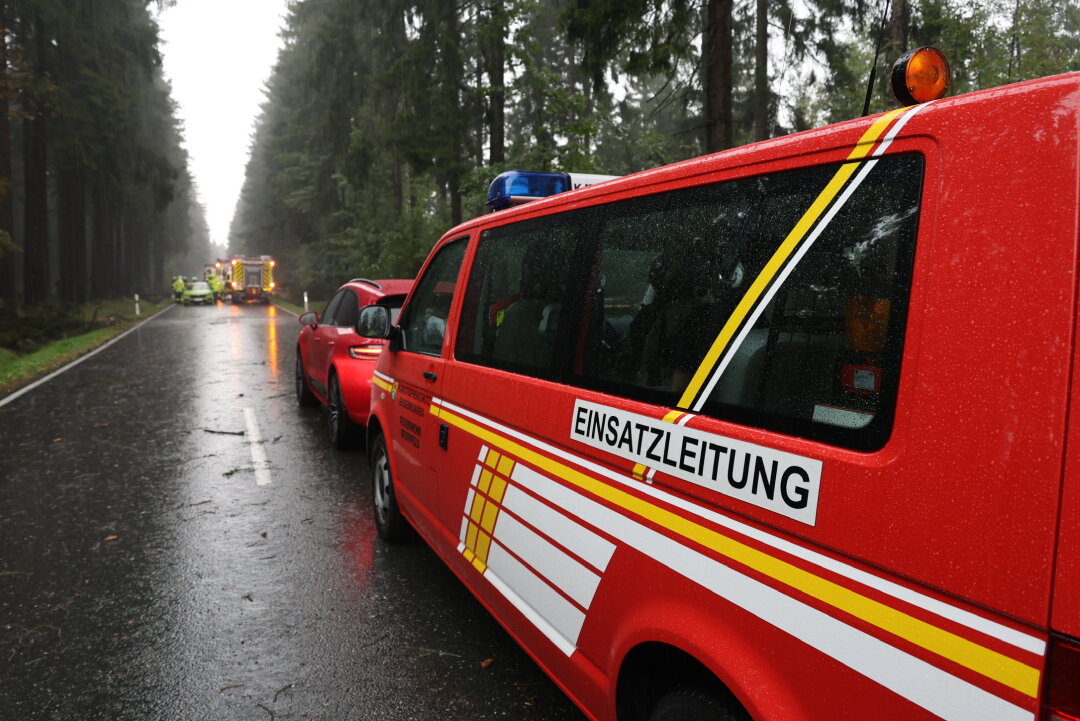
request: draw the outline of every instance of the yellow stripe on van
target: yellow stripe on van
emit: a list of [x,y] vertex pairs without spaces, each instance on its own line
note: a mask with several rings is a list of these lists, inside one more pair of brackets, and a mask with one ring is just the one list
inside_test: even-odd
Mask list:
[[878,628],[1033,698],[1037,697],[1040,677],[1039,669],[950,632],[749,546],[574,469],[517,443],[433,403],[430,411],[444,421],[472,435],[491,446],[498,445],[503,451],[560,479],[688,540],[726,557]]
[[[638,463],[633,466],[632,475],[639,480],[644,480],[649,468],[643,464]],[[685,413],[682,409],[669,411],[662,420],[669,423],[676,423]]]
[[[792,255],[860,166],[860,162],[845,162],[788,234],[750,286],[710,347],[676,405],[684,409],[690,408],[713,372],[736,332],[760,300],[763,293],[787,263]],[[865,157],[895,118],[908,109],[903,107],[885,114],[871,125],[848,156],[847,161],[858,161]]]

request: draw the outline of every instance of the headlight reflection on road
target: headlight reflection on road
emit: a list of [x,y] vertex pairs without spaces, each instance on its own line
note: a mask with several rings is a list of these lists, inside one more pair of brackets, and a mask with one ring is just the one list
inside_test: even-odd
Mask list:
[[277,327],[277,307],[271,304],[268,308],[269,325],[268,330],[268,339],[269,367],[271,376],[276,383],[278,380],[278,350]]
[[240,323],[234,321],[240,316],[240,310],[239,306],[234,304],[230,306],[230,314],[235,320],[229,324],[229,329],[232,355],[231,353],[232,360],[239,361],[242,359],[242,344],[240,334]]

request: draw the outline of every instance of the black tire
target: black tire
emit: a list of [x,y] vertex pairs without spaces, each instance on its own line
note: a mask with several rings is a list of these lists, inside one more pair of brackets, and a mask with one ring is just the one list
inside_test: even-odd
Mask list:
[[301,407],[312,407],[318,404],[318,400],[311,391],[308,385],[302,362],[302,358],[299,349],[296,354],[295,375],[295,388],[298,405]]
[[406,540],[410,534],[410,526],[398,508],[391,469],[385,439],[380,432],[372,441],[370,452],[374,518],[378,534],[384,540],[394,542]]
[[349,417],[341,395],[340,385],[336,373],[331,372],[328,384],[327,421],[329,436],[334,449],[347,450],[355,447],[359,438],[359,428]]
[[696,688],[679,688],[664,695],[657,703],[648,717],[648,721],[737,721],[748,718],[740,710],[733,711],[729,702],[724,701],[707,691]]

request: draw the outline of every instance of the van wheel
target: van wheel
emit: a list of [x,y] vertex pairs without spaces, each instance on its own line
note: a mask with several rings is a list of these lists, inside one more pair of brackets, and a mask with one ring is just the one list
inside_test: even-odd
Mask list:
[[295,372],[295,389],[298,405],[302,407],[310,407],[316,405],[318,401],[308,387],[306,379],[301,356],[298,349],[296,357]]
[[743,714],[733,713],[729,705],[706,691],[695,688],[679,688],[664,695],[658,702],[648,717],[648,721],[736,721],[747,717]]
[[327,412],[328,430],[332,446],[340,451],[353,448],[359,435],[357,427],[350,419],[342,399],[339,381],[336,374],[331,374],[329,382]]
[[408,523],[400,512],[396,499],[385,439],[381,433],[373,438],[370,454],[371,462],[374,518],[379,536],[386,541],[401,541],[406,539],[410,533]]

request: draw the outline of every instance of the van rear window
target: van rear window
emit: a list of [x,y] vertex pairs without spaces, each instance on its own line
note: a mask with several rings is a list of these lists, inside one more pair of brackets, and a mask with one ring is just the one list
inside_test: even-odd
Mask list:
[[[847,196],[841,193],[820,208],[819,221],[807,232],[804,217],[840,169],[840,164],[812,167],[646,196],[502,228],[482,236],[465,302],[474,324],[456,346],[462,359],[558,380],[643,401],[685,409],[731,421],[863,450],[882,447],[891,433],[911,277],[923,166],[920,155],[904,154],[880,158]],[[542,330],[544,353],[528,363],[525,340],[510,340],[509,322],[522,317],[500,308],[487,289],[512,286],[523,271],[546,277],[545,304],[513,331],[518,339]],[[778,271],[778,249],[789,247],[800,232],[805,236],[788,263]],[[496,349],[501,344],[522,356],[508,365]],[[547,254],[528,250],[533,244],[547,246]]]

